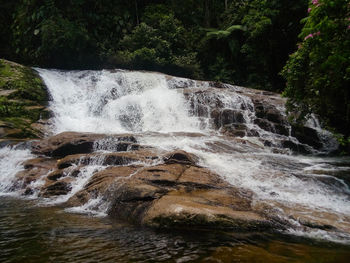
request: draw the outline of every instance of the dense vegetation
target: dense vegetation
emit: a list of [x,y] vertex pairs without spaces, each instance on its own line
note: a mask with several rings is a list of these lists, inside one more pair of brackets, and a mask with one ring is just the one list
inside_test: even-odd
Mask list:
[[288,105],[290,111],[294,111],[302,113],[296,117],[300,118],[311,112],[317,113],[328,127],[339,133],[339,139],[345,145],[350,145],[350,4],[348,0],[339,0],[335,1],[321,0],[314,0],[310,3],[309,10],[309,15],[303,20],[304,26],[300,35],[302,41],[298,44],[299,48],[290,58],[282,73],[287,81],[287,86],[284,92],[290,99]]
[[133,1],[113,0],[14,0],[10,1],[0,0],[1,13],[0,22],[2,28],[1,56],[18,62],[45,67],[74,68],[120,67],[157,70],[174,74],[199,78],[212,79],[270,90],[283,90],[284,82],[279,74],[290,54],[296,49],[297,37],[301,29],[300,20],[307,15],[307,0],[288,1],[284,0],[188,0],[184,1],[164,0]]
[[[188,0],[184,1],[164,0],[134,0],[130,1],[116,0],[0,0],[0,27],[2,33],[0,37],[0,57],[11,59],[24,64],[68,69],[75,68],[91,68],[114,67],[154,70],[172,74],[202,79],[212,79],[262,89],[282,92],[290,98],[289,111],[297,110],[302,113],[295,119],[300,119],[313,110],[323,118],[324,123],[347,137],[349,136],[349,104],[349,45],[349,5],[347,0],[210,0]],[[301,42],[298,48],[298,35]]]

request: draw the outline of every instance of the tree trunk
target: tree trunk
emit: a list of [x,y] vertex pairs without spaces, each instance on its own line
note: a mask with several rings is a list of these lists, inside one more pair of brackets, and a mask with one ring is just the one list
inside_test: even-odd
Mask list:
[[138,11],[138,7],[137,0],[133,1],[135,2],[135,6],[136,18],[136,24],[139,25],[139,20]]
[[206,27],[210,27],[210,0],[205,0],[205,23]]

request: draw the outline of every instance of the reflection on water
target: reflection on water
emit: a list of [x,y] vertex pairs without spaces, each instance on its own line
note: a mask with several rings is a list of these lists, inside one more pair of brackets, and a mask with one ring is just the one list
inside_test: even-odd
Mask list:
[[274,237],[270,235],[232,235],[220,233],[206,232],[155,231],[143,228],[139,228],[112,222],[105,218],[95,218],[83,215],[65,213],[61,208],[53,207],[37,207],[33,202],[5,197],[0,197],[0,262],[85,262],[240,262],[347,262],[350,257],[350,248],[336,244],[320,243],[303,239],[286,241],[279,237]]

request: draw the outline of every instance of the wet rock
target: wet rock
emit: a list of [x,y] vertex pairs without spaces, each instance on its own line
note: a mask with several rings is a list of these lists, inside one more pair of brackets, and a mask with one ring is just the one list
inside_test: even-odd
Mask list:
[[24,192],[23,194],[29,196],[27,195],[31,195],[34,194],[34,190],[32,188],[28,187],[27,187]]
[[98,134],[93,134],[70,132],[65,132],[59,134],[37,142],[33,143],[32,150],[33,153],[55,157],[63,157],[67,155],[82,153],[88,153],[92,152],[93,148],[93,144],[95,140],[103,138],[104,135]]
[[217,130],[218,129],[221,127],[221,115],[219,110],[217,109],[213,109],[215,110],[211,111],[210,117],[213,119],[214,126]]
[[[130,164],[129,160],[120,167],[120,163],[108,163],[109,167],[103,170],[97,170],[85,185],[83,189],[78,192],[67,201],[65,206],[74,206],[83,205],[93,198],[100,198],[111,204],[108,213],[113,218],[130,221],[139,224],[158,228],[177,227],[182,228],[186,227],[245,230],[260,230],[272,228],[273,222],[266,217],[261,215],[253,210],[251,205],[252,199],[252,194],[231,186],[215,173],[205,168],[197,166],[198,157],[183,151],[176,151],[165,154],[161,157],[157,156],[150,150],[114,153],[99,153],[101,161],[110,158],[133,158],[138,164]],[[57,166],[53,172],[49,173],[44,184],[39,191],[39,195],[45,197],[52,197],[67,194],[71,189],[71,182],[75,180],[71,173],[81,170],[87,164],[87,160],[97,157],[93,154],[68,155],[63,159],[58,161]],[[143,162],[152,161],[156,158],[164,160],[163,164],[144,166],[139,163]],[[40,160],[32,160],[25,165],[30,171],[36,164],[40,164]],[[24,193],[32,195],[33,189],[27,188]],[[69,166],[74,163],[79,166]]]
[[258,118],[264,118],[266,113],[265,110],[264,106],[259,102],[255,102],[255,113]]
[[270,121],[275,123],[282,124],[286,123],[285,117],[281,114],[281,111],[275,108],[269,108],[266,112],[266,118]]
[[219,89],[223,89],[227,88],[227,85],[221,82],[215,81],[211,81],[210,83],[209,81],[209,85],[212,87],[218,88]]
[[30,184],[35,181],[39,180],[39,178],[48,174],[50,170],[54,170],[56,167],[56,160],[55,160],[48,158],[35,158],[24,162],[23,165],[25,169],[24,170],[17,173],[16,176],[17,180],[21,182],[20,188],[24,189]]
[[[107,196],[113,194],[106,191],[110,188],[110,192],[113,192],[111,186],[117,182],[115,181],[130,176],[135,172],[143,166],[138,166],[130,165],[132,166],[113,167],[109,167],[104,170],[95,173],[89,181],[84,187],[84,189],[80,191],[70,198],[66,204],[68,206],[79,206],[84,204],[89,201],[89,200],[105,194]],[[109,197],[105,199],[110,199]]]
[[50,158],[40,157],[38,158],[36,158],[28,160],[23,163],[24,168],[27,169],[41,168],[44,169],[49,170],[55,167],[57,161]]
[[295,126],[292,126],[292,130],[291,132],[292,136],[296,137],[301,143],[307,144],[315,148],[316,149],[321,149],[323,145],[320,140],[318,134],[316,130],[308,127],[297,126],[293,125]]
[[216,174],[207,169],[199,167],[191,166],[189,168],[185,169],[185,170],[178,179],[178,183],[182,184],[183,185],[192,185],[196,187],[203,188],[219,188],[226,187],[227,183],[220,177]]
[[275,124],[275,132],[278,134],[286,136],[289,136],[289,127],[288,127],[285,125],[283,125]]
[[41,196],[45,197],[49,197],[61,195],[66,195],[72,188],[69,182],[61,181],[57,182],[56,182],[46,187],[44,191],[42,192]]
[[50,173],[47,177],[47,179],[54,181],[56,181],[62,177],[66,176],[65,175],[64,170],[62,169],[58,169],[60,170],[56,170]]
[[216,174],[204,168],[177,163],[172,163],[145,168],[140,170],[129,178],[121,178],[107,191],[113,193],[109,195],[113,200],[109,213],[112,217],[121,218],[125,220],[130,220],[136,223],[158,228],[163,228],[176,227],[181,228],[188,227],[205,228],[247,230],[259,230],[271,228],[272,222],[251,210],[251,194],[242,192],[229,185],[225,182]]
[[210,116],[213,120],[216,129],[218,129],[226,125],[233,124],[240,124],[245,123],[244,115],[243,114],[240,110],[227,109],[221,110],[215,109],[211,112]]
[[145,149],[143,150],[126,152],[108,153],[103,153],[81,154],[69,155],[62,159],[58,160],[57,165],[58,169],[63,169],[73,165],[86,165],[90,164],[101,165],[115,165],[113,166],[125,165],[136,162],[148,163],[158,158],[158,156],[154,153]]
[[254,120],[254,123],[258,125],[261,129],[266,130],[264,131],[274,132],[274,125],[270,122],[267,120],[259,118],[258,118]]
[[194,165],[196,161],[197,158],[193,155],[190,154],[183,151],[176,151],[166,155],[164,158],[164,162],[168,164],[177,163],[183,164],[187,164]]
[[250,130],[245,124],[230,124],[222,127],[222,133],[223,133],[230,136],[239,137],[245,137]]
[[62,159],[58,161],[57,166],[59,169],[63,169],[73,165],[86,165],[90,164],[103,165],[125,165],[136,161],[136,159],[134,159],[127,157],[122,154],[116,154],[112,153],[110,154],[99,155],[93,154],[87,155],[79,154],[73,155],[69,155]]
[[208,107],[205,105],[199,104],[195,104],[197,105],[192,105],[194,115],[198,117],[208,117],[209,115],[209,111],[210,111],[209,107]]
[[221,114],[221,125],[223,126],[227,124],[236,123],[243,123],[245,122],[244,118],[243,113],[235,110],[229,109],[224,109]]
[[300,144],[298,144],[289,140],[283,140],[281,143],[281,144],[283,148],[287,148],[297,153],[306,154],[307,154],[311,153],[309,149],[304,145]]
[[[202,191],[197,192],[195,191],[190,192],[184,191],[176,191],[164,196],[155,202],[146,212],[142,221],[144,225],[160,228],[204,228],[227,229],[242,231],[254,231],[270,229],[272,227],[272,223],[263,217],[251,211],[241,211],[233,209],[229,206],[225,206],[219,203],[212,203],[208,202],[208,198],[212,198],[211,193],[207,193]],[[229,198],[225,193],[222,198]],[[219,195],[217,201],[221,201]]]
[[[264,213],[269,213],[271,217],[275,218],[279,217],[282,219],[281,223],[288,226],[288,222],[293,221],[298,222],[302,226],[301,230],[305,231],[307,228],[324,230],[337,232],[342,231],[346,233],[350,233],[350,217],[344,214],[336,214],[323,210],[323,211],[315,209],[301,205],[295,204],[291,207],[286,204],[280,203],[276,201],[271,201],[268,203],[262,203],[256,202],[253,208]],[[284,215],[285,219],[281,218],[281,214]]]
[[[59,134],[37,142],[33,143],[32,150],[33,153],[55,157],[64,157],[68,155],[77,154],[90,153],[93,151],[95,142],[102,139],[108,136],[101,134],[86,133],[68,132],[64,132]],[[138,148],[134,144],[137,140],[132,136],[124,135],[112,136],[116,141],[115,151],[124,151],[128,150],[130,145],[132,149]]]

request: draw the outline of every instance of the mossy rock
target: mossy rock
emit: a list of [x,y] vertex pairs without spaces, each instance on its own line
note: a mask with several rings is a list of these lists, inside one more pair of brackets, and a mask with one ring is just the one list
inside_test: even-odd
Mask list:
[[0,121],[5,124],[1,131],[1,138],[37,138],[39,133],[30,126],[44,116],[48,116],[45,106],[47,104],[48,96],[44,83],[36,72],[32,69],[16,63],[2,59],[0,59]]

